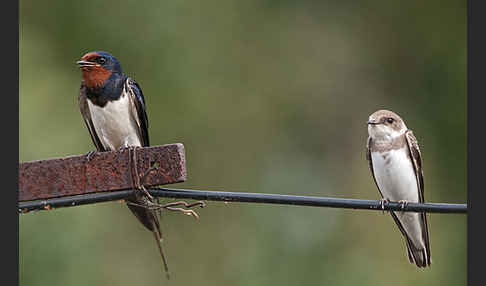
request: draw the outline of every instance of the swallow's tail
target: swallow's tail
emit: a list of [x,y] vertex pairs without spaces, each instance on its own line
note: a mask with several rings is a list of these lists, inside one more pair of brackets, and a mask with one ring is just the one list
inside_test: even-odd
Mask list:
[[[169,272],[167,261],[164,254],[161,243],[162,243],[162,235],[158,218],[157,211],[151,210],[144,207],[145,203],[144,199],[127,199],[128,202],[130,202],[127,206],[145,227],[152,232],[156,241],[161,256],[163,261],[164,268],[166,273],[167,279],[170,277]],[[135,204],[129,204],[133,202]]]
[[[160,229],[156,229],[153,231],[154,237],[155,239],[161,256],[166,274],[167,279],[170,279],[170,275],[166,258],[163,251],[161,243],[162,243],[162,239]],[[155,222],[152,222],[154,226],[155,228]]]

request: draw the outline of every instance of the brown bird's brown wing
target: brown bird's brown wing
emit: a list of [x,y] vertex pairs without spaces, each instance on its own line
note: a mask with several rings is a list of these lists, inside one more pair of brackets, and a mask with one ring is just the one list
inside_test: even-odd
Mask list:
[[373,168],[373,166],[371,154],[371,149],[372,139],[369,135],[366,147],[366,158],[368,162],[369,167],[372,174],[373,179],[382,197],[383,199],[384,197],[380,189],[376,180]]
[[424,184],[422,167],[421,162],[421,155],[417,140],[412,131],[408,130],[405,134],[408,148],[410,152],[410,154],[416,174],[419,191],[419,202],[423,203],[424,201]]
[[[417,181],[417,185],[419,190],[419,202],[422,203],[424,202],[424,183],[422,166],[420,148],[419,150],[418,142],[416,138],[411,130],[407,130],[405,134],[406,139],[411,158],[415,172],[416,177]],[[426,251],[426,257],[425,266],[431,265],[431,258],[429,236],[426,212],[420,213],[422,224],[423,230],[423,237],[425,245]]]
[[92,140],[97,150],[97,151],[102,152],[107,151],[100,141],[99,137],[96,132],[91,118],[91,115],[87,101],[88,99],[86,95],[86,88],[83,82],[80,89],[80,93],[78,97],[78,104],[82,115],[89,132]]

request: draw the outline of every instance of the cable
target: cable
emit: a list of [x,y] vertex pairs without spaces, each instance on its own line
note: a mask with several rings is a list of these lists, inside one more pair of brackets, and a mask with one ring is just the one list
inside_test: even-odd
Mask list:
[[[396,202],[382,202],[378,200],[363,200],[355,199],[289,195],[254,193],[226,192],[202,190],[158,188],[152,188],[147,191],[153,196],[158,197],[189,199],[211,201],[236,202],[271,204],[322,207],[343,208],[373,210],[382,210],[382,205],[384,210],[439,213],[467,213],[467,204],[427,203],[413,203],[403,204]],[[124,190],[122,191],[116,191],[96,193],[34,201],[19,202],[17,210],[21,213],[25,213],[29,211],[74,206],[124,199],[132,195],[134,190]]]

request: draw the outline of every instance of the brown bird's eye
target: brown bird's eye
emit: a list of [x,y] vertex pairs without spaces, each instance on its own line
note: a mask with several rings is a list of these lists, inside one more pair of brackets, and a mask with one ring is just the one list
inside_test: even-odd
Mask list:
[[386,121],[391,124],[392,123],[394,122],[394,119],[392,118],[387,118]]
[[106,63],[106,59],[103,57],[99,57],[97,60],[98,63],[103,65],[104,64]]

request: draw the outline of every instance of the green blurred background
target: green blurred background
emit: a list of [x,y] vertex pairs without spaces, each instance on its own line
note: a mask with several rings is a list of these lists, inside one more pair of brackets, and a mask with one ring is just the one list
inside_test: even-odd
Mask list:
[[[20,2],[20,107],[19,158],[20,162],[86,153],[94,148],[79,111],[77,103],[81,74],[75,63],[84,53],[94,50],[107,50],[119,59],[125,72],[141,84],[148,105],[149,129],[152,145],[182,142],[186,148],[188,181],[170,187],[371,199],[380,199],[365,159],[368,116],[377,109],[390,109],[402,116],[418,138],[422,151],[425,179],[425,197],[427,201],[464,203],[466,197],[466,1],[365,1],[285,1],[281,0],[171,1],[24,1]],[[166,213],[161,220],[172,279],[167,283],[153,237],[136,219],[123,203],[109,202],[94,205],[25,214],[19,216],[19,285],[295,285],[299,283],[337,285],[466,285],[466,215],[429,214],[429,225],[433,263],[430,269],[420,270],[409,263],[401,234],[389,215],[379,212],[320,208],[209,202],[208,207],[199,211],[200,221],[175,213]]]

